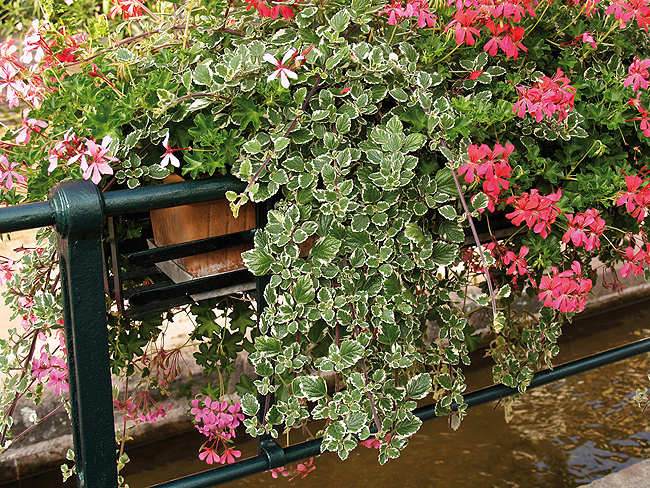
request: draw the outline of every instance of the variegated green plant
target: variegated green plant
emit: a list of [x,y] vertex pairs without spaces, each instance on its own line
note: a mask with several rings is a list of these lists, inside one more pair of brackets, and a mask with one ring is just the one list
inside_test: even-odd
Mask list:
[[[650,134],[647,106],[647,37],[642,20],[650,11],[637,6],[636,23],[607,4],[513,1],[438,3],[416,0],[388,5],[374,0],[281,2],[175,4],[114,0],[125,21],[110,32],[106,18],[94,18],[88,36],[75,38],[37,25],[23,51],[44,55],[29,78],[40,83],[14,96],[33,106],[20,131],[5,135],[2,197],[7,204],[44,199],[54,182],[72,178],[91,179],[105,189],[156,184],[172,171],[193,179],[231,173],[248,184],[242,194],[228,194],[235,215],[245,202],[274,202],[266,227],[255,234],[255,248],[243,254],[246,265],[256,276],[268,276],[257,330],[249,309],[230,299],[194,305],[190,312],[199,318],[191,337],[200,344],[194,359],[208,371],[232,371],[236,354],[246,348],[257,377],[241,376],[238,388],[247,433],[277,435],[313,420],[325,419],[322,448],[345,458],[359,442],[372,441],[383,463],[399,454],[422,423],[411,411],[426,397],[455,429],[465,415],[463,367],[482,336],[474,330],[480,326],[491,333],[495,380],[524,392],[535,371],[556,356],[562,321],[581,309],[596,273],[607,269],[591,267],[595,256],[608,266],[623,260],[622,274],[640,274],[647,255],[645,225],[650,189],[642,169],[648,162],[646,133]],[[141,369],[142,349],[164,333],[160,316],[136,323],[112,314],[109,323],[114,371],[128,377]],[[237,413],[217,402],[225,393],[225,380],[202,391],[210,400],[192,402],[197,422],[208,408],[230,416],[229,427],[238,423]],[[201,454],[209,462],[232,462],[237,451],[227,448],[222,456],[211,443]],[[544,306],[539,314],[514,303],[523,296],[538,297]],[[10,45],[5,45],[2,60],[25,83]],[[227,309],[231,325],[223,327],[216,322],[216,309]],[[35,322],[33,330],[50,333],[56,326]],[[493,33],[487,43],[474,44],[479,33]],[[145,388],[161,386],[160,378],[148,377]],[[125,235],[138,234],[139,227],[123,227]],[[27,311],[15,301],[18,316]],[[504,232],[502,220],[515,229]]]

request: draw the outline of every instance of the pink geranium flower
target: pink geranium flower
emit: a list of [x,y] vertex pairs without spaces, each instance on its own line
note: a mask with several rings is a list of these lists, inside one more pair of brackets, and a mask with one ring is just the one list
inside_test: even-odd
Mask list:
[[108,147],[112,139],[108,136],[104,137],[99,147],[93,139],[86,140],[86,150],[83,154],[91,159],[88,164],[88,158],[81,158],[80,166],[83,172],[83,178],[87,180],[91,179],[92,183],[99,184],[103,174],[113,175],[113,170],[108,162],[117,161],[117,158],[110,156]]
[[16,183],[26,183],[27,181],[25,177],[14,169],[21,165],[15,161],[10,163],[4,155],[0,154],[0,188],[3,188],[8,191],[13,189]]
[[21,126],[18,130],[15,140],[17,144],[25,144],[29,143],[32,133],[40,134],[42,128],[46,128],[48,126],[48,122],[37,120],[33,118],[23,119]]
[[304,58],[301,56],[296,56],[297,49],[291,48],[285,54],[281,61],[277,59],[267,52],[263,57],[263,59],[276,67],[275,71],[267,77],[267,83],[273,81],[280,76],[281,84],[284,88],[288,89],[290,85],[289,78],[294,79],[298,79],[298,75],[291,69],[297,68],[297,62]]
[[647,80],[649,76],[648,67],[650,67],[650,58],[640,60],[636,55],[633,62],[629,68],[629,73],[623,84],[625,86],[631,86],[635,92],[640,88],[647,89],[648,87],[648,82]]

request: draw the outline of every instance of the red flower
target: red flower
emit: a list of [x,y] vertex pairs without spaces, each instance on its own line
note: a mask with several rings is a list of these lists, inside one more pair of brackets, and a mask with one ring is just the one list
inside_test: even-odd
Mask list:
[[528,247],[522,245],[521,249],[519,251],[519,255],[517,255],[512,251],[507,252],[503,262],[506,265],[510,264],[510,266],[505,272],[512,275],[520,275],[522,276],[528,273],[528,266],[524,258],[528,255],[529,251],[530,251]]
[[591,280],[582,278],[580,262],[574,261],[570,269],[559,273],[556,267],[551,267],[551,275],[545,276],[541,279],[539,291],[538,299],[543,302],[544,306],[551,307],[564,313],[569,313],[578,312],[584,309],[586,294],[591,290],[592,286]]
[[605,220],[598,216],[598,210],[594,209],[590,209],[583,213],[579,213],[574,216],[573,214],[565,214],[569,223],[569,228],[563,236],[562,241],[566,243],[572,242],[577,247],[584,244],[587,251],[592,251],[600,246],[600,242],[598,236],[603,234],[605,226]]
[[636,92],[640,87],[644,89],[648,89],[648,82],[647,80],[649,76],[648,67],[650,67],[650,58],[646,58],[642,62],[636,55],[633,62],[629,68],[629,73],[623,84],[624,86],[628,86],[632,85],[633,90]]
[[540,234],[543,238],[547,237],[550,230],[550,226],[555,222],[556,218],[561,212],[559,208],[555,204],[561,197],[561,188],[557,193],[544,196],[539,194],[538,190],[532,189],[530,194],[524,193],[520,196],[511,196],[505,203],[511,204],[515,207],[515,211],[505,215],[511,220],[513,224],[518,226],[525,220],[527,225],[536,233]]

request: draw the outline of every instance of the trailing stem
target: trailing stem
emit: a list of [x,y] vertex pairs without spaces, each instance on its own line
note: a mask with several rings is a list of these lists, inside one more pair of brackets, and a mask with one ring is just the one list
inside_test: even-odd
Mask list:
[[456,169],[452,168],[452,173],[456,188],[467,218],[482,262],[484,267],[484,272],[492,305],[494,317],[497,317],[497,310],[496,301],[489,271],[487,261],[486,261],[477,231],[473,222],[472,216],[465,199],[457,176]]

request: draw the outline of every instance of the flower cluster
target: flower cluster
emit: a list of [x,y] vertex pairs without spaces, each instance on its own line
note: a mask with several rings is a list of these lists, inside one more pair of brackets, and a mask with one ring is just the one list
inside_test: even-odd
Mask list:
[[562,121],[567,115],[569,110],[573,109],[576,89],[570,85],[570,80],[565,76],[563,71],[558,68],[556,74],[551,78],[543,76],[538,79],[531,88],[526,89],[524,86],[516,86],[519,96],[519,101],[514,104],[513,111],[519,118],[524,118],[527,113],[535,116],[536,122],[540,122],[545,116],[551,118],[554,114],[558,114],[558,121]]
[[[219,402],[208,397],[202,402],[196,398],[190,402],[193,408],[189,411],[194,417],[195,427],[209,439],[200,449],[199,458],[209,464],[217,462],[228,465],[241,456],[241,452],[229,447],[225,444],[236,437],[236,429],[244,419],[240,403],[229,404],[225,401]],[[225,449],[222,455],[217,454],[221,443]]]
[[309,473],[316,469],[316,466],[313,465],[313,457],[307,461],[289,465],[277,468],[271,470],[271,474],[273,478],[277,479],[280,475],[284,477],[290,477],[289,479],[290,481],[299,476],[301,477],[301,479],[306,477]]
[[116,16],[122,16],[126,20],[135,17],[139,17],[143,16],[144,12],[143,10],[144,8],[143,4],[137,0],[113,0],[113,4],[110,10],[109,15],[110,19],[115,19]]
[[591,252],[595,249],[600,248],[600,242],[598,236],[603,234],[605,227],[605,220],[598,216],[599,211],[595,209],[588,209],[587,211],[575,214],[565,214],[570,226],[563,236],[562,241],[566,243],[572,242],[577,248],[584,244],[586,250]]
[[622,29],[626,27],[627,22],[635,18],[638,26],[647,32],[650,21],[650,9],[646,0],[632,0],[628,1],[624,0],[614,0],[608,7],[605,12],[606,15],[614,15],[615,19],[619,21],[619,27]]
[[545,307],[550,307],[564,313],[570,313],[579,312],[584,309],[586,296],[592,287],[592,280],[582,277],[581,265],[578,261],[574,261],[570,269],[559,273],[556,267],[551,267],[551,274],[541,278],[538,297]]
[[[530,277],[528,264],[525,258],[529,254],[530,250],[527,246],[522,245],[517,253],[515,251],[495,240],[485,245],[485,249],[489,251],[495,260],[503,265],[506,269],[506,274],[513,275],[512,283],[516,283],[517,277],[526,275]],[[482,272],[482,269],[476,269],[476,265],[474,272]]]
[[628,212],[631,212],[633,217],[636,217],[640,224],[645,218],[647,214],[647,209],[650,205],[650,186],[647,181],[638,176],[632,175],[625,176],[625,182],[628,190],[621,192],[616,202],[617,206],[624,206]]
[[142,422],[155,422],[160,418],[164,418],[171,407],[171,403],[166,407],[153,399],[147,390],[145,390],[121,402],[114,398],[114,405],[122,412],[124,421],[133,421],[136,425]]
[[284,0],[279,0],[278,4],[274,5],[273,7],[269,7],[268,3],[264,0],[245,0],[248,4],[246,10],[256,9],[261,17],[269,17],[272,19],[276,19],[280,15],[287,20],[294,17],[294,10],[297,6],[295,0],[293,5],[287,5],[288,2],[284,3],[279,3]]
[[64,359],[53,355],[50,355],[45,352],[41,352],[40,359],[34,357],[32,367],[32,376],[36,378],[40,383],[45,383],[46,388],[52,388],[56,395],[69,390],[67,365]]
[[62,139],[54,144],[50,151],[48,172],[52,172],[58,165],[61,160],[67,160],[67,164],[78,163],[82,171],[82,175],[84,179],[90,179],[93,183],[98,184],[101,180],[103,174],[113,175],[113,170],[110,165],[110,162],[114,162],[118,159],[110,155],[109,146],[112,140],[109,136],[104,137],[100,145],[93,139],[89,138],[84,142],[73,133],[69,131]]
[[180,348],[176,348],[169,350],[162,348],[157,348],[154,342],[151,346],[151,350],[147,349],[141,359],[142,365],[149,370],[150,377],[156,378],[157,386],[165,387],[181,373],[180,360],[184,359]]
[[505,215],[514,225],[518,226],[524,221],[535,232],[546,238],[550,230],[550,226],[554,223],[561,210],[555,205],[560,199],[562,195],[561,189],[546,196],[539,194],[538,189],[532,189],[529,193],[525,192],[520,196],[513,196],[507,199],[506,203],[515,207],[514,211]]
[[57,32],[55,38],[49,41],[44,38],[44,33],[48,25],[47,21],[41,22],[36,18],[22,42],[22,54],[19,59],[17,55],[18,48],[11,41],[0,43],[0,92],[4,91],[4,98],[10,108],[18,107],[21,102],[33,108],[39,107],[43,98],[50,89],[46,89],[43,79],[43,72],[49,68],[60,67],[65,63],[78,61],[78,53],[85,49],[89,35],[80,33],[72,35],[68,35]]
[[635,93],[639,88],[648,89],[648,78],[650,75],[647,68],[650,67],[650,57],[643,60],[640,60],[636,55],[633,62],[630,66],[628,74],[623,84],[626,87],[631,85]]
[[434,27],[437,17],[431,14],[428,0],[407,0],[406,6],[404,7],[401,0],[396,0],[385,6],[384,10],[380,11],[377,15],[385,15],[389,16],[388,25],[396,25],[402,22],[408,18],[417,18],[417,24],[420,28],[429,27]]
[[620,271],[621,277],[628,277],[631,273],[634,275],[638,275],[643,273],[643,263],[650,261],[650,255],[642,249],[639,249],[635,254],[635,247],[629,245],[622,254],[626,262]]
[[484,144],[480,146],[474,145],[469,146],[468,151],[469,162],[462,165],[458,170],[459,175],[463,175],[466,182],[473,183],[476,178],[483,179],[483,191],[488,197],[488,210],[494,211],[498,198],[502,191],[509,188],[509,184],[508,179],[511,175],[511,167],[507,159],[514,150],[514,145],[508,142],[503,146],[497,143],[492,151],[488,146]]
[[6,282],[12,278],[13,274],[12,268],[14,263],[11,259],[0,257],[0,286],[4,286]]
[[536,17],[533,5],[537,3],[530,0],[507,0],[503,1],[481,0],[449,0],[448,5],[455,4],[457,11],[452,21],[446,26],[445,31],[453,28],[457,45],[463,44],[474,45],[476,41],[473,36],[480,37],[481,30],[484,26],[489,32],[491,37],[482,49],[492,56],[496,55],[500,49],[509,57],[517,59],[520,49],[527,53],[527,49],[520,41],[524,38],[525,28],[515,25],[527,16]]
[[16,139],[15,137],[16,144],[25,144],[29,143],[32,133],[40,134],[42,129],[47,127],[48,123],[44,121],[40,121],[33,118],[27,118],[23,120],[21,126],[17,130]]

